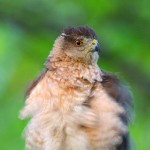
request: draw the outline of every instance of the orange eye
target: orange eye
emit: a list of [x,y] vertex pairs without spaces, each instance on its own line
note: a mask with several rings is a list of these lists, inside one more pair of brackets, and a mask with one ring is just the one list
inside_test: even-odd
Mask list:
[[82,41],[78,40],[76,40],[75,43],[76,46],[80,46],[84,43]]

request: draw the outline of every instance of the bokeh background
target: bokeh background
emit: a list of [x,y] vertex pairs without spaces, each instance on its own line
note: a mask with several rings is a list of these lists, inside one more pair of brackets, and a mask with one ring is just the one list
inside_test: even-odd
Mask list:
[[32,79],[35,78],[42,68],[48,54],[52,47],[54,41],[66,25],[67,26],[88,25],[95,29],[102,45],[102,51],[99,63],[102,69],[117,73],[122,79],[127,81],[134,96],[134,107],[135,115],[130,128],[134,142],[138,150],[150,150],[150,79],[150,0],[94,0],[85,1],[71,0],[28,0],[0,0],[0,150],[24,150],[24,142],[21,136],[21,134],[27,122],[19,120],[18,117],[19,111],[23,105],[24,101],[24,93],[27,86]]

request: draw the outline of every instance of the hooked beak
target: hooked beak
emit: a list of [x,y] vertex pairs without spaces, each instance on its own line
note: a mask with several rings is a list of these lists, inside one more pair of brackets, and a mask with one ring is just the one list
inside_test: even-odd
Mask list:
[[93,52],[98,52],[99,55],[100,53],[100,49],[101,51],[100,46],[100,45],[97,40],[94,39],[92,42],[93,48]]

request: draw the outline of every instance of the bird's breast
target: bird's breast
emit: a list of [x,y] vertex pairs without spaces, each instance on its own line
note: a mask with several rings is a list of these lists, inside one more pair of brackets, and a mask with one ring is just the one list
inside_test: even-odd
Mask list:
[[61,67],[60,67],[53,71],[49,71],[47,74],[49,88],[50,92],[51,90],[52,96],[55,100],[54,101],[59,109],[62,108],[64,111],[70,109],[74,107],[72,106],[80,105],[83,103],[90,94],[91,90],[92,87],[95,82],[95,80],[100,81],[101,81],[101,73],[99,68],[95,66],[84,66],[80,64],[74,64],[73,66]]
[[50,74],[48,80],[49,89],[53,98],[53,101],[54,107],[59,108],[59,110],[62,109],[62,111],[67,112],[72,111],[70,110],[74,108],[74,106],[81,105],[82,105],[89,95],[90,95],[91,89],[93,87],[93,83],[91,83],[88,81],[82,78],[76,78],[72,76],[69,76],[68,78],[65,76],[59,75],[55,78],[53,74]]

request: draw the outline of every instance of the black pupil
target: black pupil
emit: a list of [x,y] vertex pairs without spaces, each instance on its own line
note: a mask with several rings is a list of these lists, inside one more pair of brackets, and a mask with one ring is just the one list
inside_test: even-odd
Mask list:
[[80,41],[76,41],[76,44],[79,45],[82,43]]

